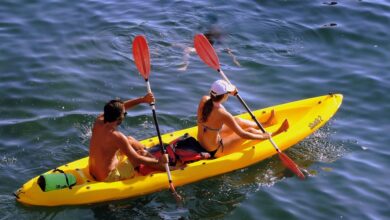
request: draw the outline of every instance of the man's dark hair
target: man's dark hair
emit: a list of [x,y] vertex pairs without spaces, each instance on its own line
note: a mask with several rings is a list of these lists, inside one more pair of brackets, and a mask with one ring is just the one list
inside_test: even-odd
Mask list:
[[120,118],[122,113],[123,113],[123,102],[120,100],[110,100],[104,107],[104,122],[113,122]]

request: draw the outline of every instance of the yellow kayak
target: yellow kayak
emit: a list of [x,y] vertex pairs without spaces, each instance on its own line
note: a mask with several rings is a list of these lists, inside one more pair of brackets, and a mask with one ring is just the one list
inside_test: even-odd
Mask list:
[[[138,175],[131,179],[114,182],[97,182],[90,175],[88,171],[88,156],[70,163],[57,167],[67,173],[73,174],[76,178],[76,185],[71,188],[66,188],[44,192],[37,183],[39,176],[33,178],[27,182],[15,192],[16,200],[24,204],[44,206],[77,205],[124,199],[149,194],[158,191],[169,189],[167,174],[164,172],[155,173],[144,176]],[[268,131],[276,131],[287,118],[290,126],[288,130],[273,137],[273,139],[282,151],[296,144],[314,132],[321,127],[336,113],[342,102],[343,96],[340,94],[328,94],[330,95],[321,96],[278,105],[254,111],[253,113],[260,122],[266,122],[274,113],[273,122],[265,129]],[[268,158],[277,153],[269,141],[257,141],[249,140],[242,143],[240,150],[216,159],[205,159],[187,164],[186,168],[171,171],[172,179],[175,186],[180,186],[218,175],[246,167]],[[162,135],[163,142],[167,143],[187,133],[196,138],[197,127],[189,128]],[[147,148],[158,144],[158,138],[155,137],[141,141]],[[246,113],[235,117],[250,119],[250,115]],[[44,174],[53,173],[52,169]]]

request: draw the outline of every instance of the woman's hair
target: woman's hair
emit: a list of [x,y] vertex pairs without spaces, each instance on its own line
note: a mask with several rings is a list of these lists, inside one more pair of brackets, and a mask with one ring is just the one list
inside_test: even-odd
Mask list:
[[104,123],[109,122],[113,122],[120,118],[123,112],[123,101],[119,100],[110,100],[104,107]]
[[201,120],[202,122],[206,122],[208,117],[210,114],[213,108],[213,102],[216,102],[221,101],[225,94],[217,95],[216,96],[210,93],[210,99],[207,100],[204,105],[202,111],[202,115]]

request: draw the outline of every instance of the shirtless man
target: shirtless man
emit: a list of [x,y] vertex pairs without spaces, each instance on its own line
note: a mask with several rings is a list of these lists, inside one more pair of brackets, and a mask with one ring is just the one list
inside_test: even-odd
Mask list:
[[167,155],[163,156],[158,160],[146,152],[142,144],[132,137],[127,137],[117,129],[127,114],[126,110],[139,104],[144,103],[150,103],[154,102],[154,97],[152,93],[149,93],[143,97],[130,100],[124,102],[119,100],[112,100],[104,106],[104,112],[97,117],[92,130],[92,135],[90,143],[89,158],[89,173],[98,181],[111,182],[131,178],[136,174],[134,168],[138,167],[140,163],[154,167],[160,170],[165,170],[163,165],[169,161]]

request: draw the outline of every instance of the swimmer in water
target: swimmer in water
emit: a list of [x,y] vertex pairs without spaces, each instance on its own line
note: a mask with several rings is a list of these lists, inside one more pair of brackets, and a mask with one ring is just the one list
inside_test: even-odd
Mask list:
[[[222,43],[223,34],[218,28],[214,27],[213,26],[210,30],[204,33],[205,37],[207,38],[210,43],[213,47],[215,43]],[[184,55],[183,56],[183,64],[181,64],[181,66],[178,70],[182,71],[186,71],[188,67],[190,55],[196,53],[196,51],[194,47],[183,47],[182,46]],[[235,64],[236,65],[240,67],[241,65],[238,61],[230,48],[225,48],[221,50],[227,53],[232,59]],[[177,46],[181,46],[179,45],[174,45]]]

